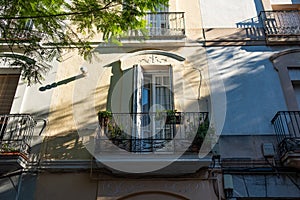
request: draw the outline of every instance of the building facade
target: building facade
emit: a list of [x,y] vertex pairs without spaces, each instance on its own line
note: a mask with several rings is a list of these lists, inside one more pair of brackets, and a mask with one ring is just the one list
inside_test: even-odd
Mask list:
[[144,16],[147,23],[147,37],[139,30],[131,30],[119,39],[123,45],[111,44],[97,39],[91,62],[84,61],[76,52],[67,52],[58,60],[51,62],[51,69],[42,83],[28,87],[20,77],[21,69],[17,66],[13,68],[8,66],[13,60],[2,44],[1,52],[2,64],[0,68],[0,124],[1,138],[0,171],[0,199],[95,199],[99,200],[122,199],[300,199],[300,132],[299,114],[300,97],[299,88],[300,72],[300,1],[286,0],[223,0],[169,0],[169,6]]

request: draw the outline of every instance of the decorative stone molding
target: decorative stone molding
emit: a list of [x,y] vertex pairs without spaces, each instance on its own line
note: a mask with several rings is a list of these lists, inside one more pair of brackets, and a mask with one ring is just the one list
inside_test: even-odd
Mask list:
[[167,63],[168,61],[167,57],[162,56],[158,55],[151,54],[147,56],[143,56],[145,57],[139,60],[138,61],[139,64],[158,64]]
[[299,105],[298,105],[295,92],[293,88],[293,84],[289,74],[289,68],[291,67],[300,69],[300,49],[293,49],[285,51],[278,53],[277,53],[270,57],[270,61],[274,64],[274,68],[278,73],[286,103],[287,107],[289,111],[299,110]]
[[108,197],[112,198],[112,199],[125,197],[131,195],[150,192],[154,193],[155,191],[159,193],[168,193],[171,195],[185,198],[190,199],[197,199],[197,197],[205,199],[208,199],[215,195],[213,191],[213,180],[195,180],[175,181],[177,182],[171,181],[160,181],[152,179],[145,179],[143,180],[126,180],[128,181],[120,180],[111,180],[99,181],[98,186],[98,199],[104,199]]
[[186,60],[185,59],[185,58],[174,53],[170,52],[155,50],[143,50],[145,51],[140,51],[128,54],[127,54],[120,59],[121,67],[122,70],[126,70],[137,64],[144,65],[162,65],[160,64],[169,65],[174,65],[175,63],[179,63]]

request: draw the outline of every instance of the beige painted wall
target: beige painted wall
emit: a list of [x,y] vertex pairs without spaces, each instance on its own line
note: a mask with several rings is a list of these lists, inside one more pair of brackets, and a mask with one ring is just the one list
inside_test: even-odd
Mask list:
[[[51,75],[51,79],[46,79],[41,85],[33,87],[33,89],[23,89],[23,93],[25,93],[28,98],[33,96],[37,97],[36,101],[31,101],[30,106],[22,101],[17,100],[16,108],[32,113],[37,112],[41,109],[46,108],[47,120],[48,123],[43,135],[48,136],[46,140],[51,142],[52,150],[55,151],[54,140],[48,137],[60,137],[59,141],[65,141],[58,146],[72,149],[73,139],[83,145],[89,142],[89,136],[94,135],[97,128],[97,112],[100,110],[106,110],[109,105],[109,100],[108,95],[111,91],[111,84],[118,80],[111,81],[115,73],[121,73],[131,68],[141,60],[153,55],[133,55],[133,52],[138,52],[146,49],[159,50],[184,57],[185,61],[179,61],[166,55],[161,55],[159,59],[166,65],[173,65],[174,76],[175,106],[178,111],[195,111],[195,107],[201,98],[201,111],[207,111],[207,101],[209,90],[205,81],[204,69],[206,66],[206,50],[188,39],[198,39],[201,35],[201,25],[199,1],[195,0],[190,0],[188,4],[183,0],[171,0],[170,9],[176,11],[182,11],[186,13],[185,19],[187,31],[187,40],[175,41],[143,41],[134,44],[130,43],[126,43],[122,46],[118,46],[103,44],[95,48],[96,53],[91,62],[84,61],[75,51],[71,52],[65,52],[61,63],[52,63],[55,67]],[[36,96],[39,87],[49,85],[70,79],[73,77],[78,77],[76,80],[70,81],[45,91]],[[128,79],[123,81],[120,93],[132,93],[132,73]],[[86,66],[89,74],[85,77],[81,77],[80,67]],[[120,112],[127,108],[129,104],[121,99],[119,108]],[[118,72],[117,65],[121,66],[122,70]],[[61,157],[65,157],[64,153],[60,151]],[[50,154],[46,157],[51,158],[51,152],[47,151]],[[59,154],[53,157],[59,159]],[[76,134],[81,135],[77,140]],[[69,141],[63,139],[71,137]],[[200,87],[200,76],[202,81]],[[116,72],[112,69],[117,69]]]
[[185,13],[185,18],[186,34],[188,39],[196,40],[197,39],[202,38],[202,19],[200,5],[200,1],[198,0],[189,0],[187,4],[187,1],[185,0],[177,0],[178,7],[178,11],[184,11]]
[[[110,94],[113,89],[112,85],[119,81],[120,75],[124,74],[126,70],[129,71],[127,79],[122,80],[120,90],[116,92],[117,98],[115,106],[121,112],[128,110],[130,101],[123,98],[125,94],[131,94],[133,77],[130,70],[134,64],[145,62],[154,55],[150,54],[138,55],[139,50],[135,53],[112,53],[115,51],[119,51],[118,48],[113,48],[110,53],[106,54],[99,53],[95,56],[91,63],[84,61],[78,56],[74,54],[70,54],[71,58],[60,64],[57,71],[56,82],[58,82],[81,74],[79,69],[82,65],[87,67],[88,73],[86,77],[82,77],[70,82],[51,89],[52,94],[47,128],[44,135],[57,137],[57,147],[55,147],[55,139],[48,137],[45,146],[45,152],[47,152],[47,159],[52,157],[56,159],[70,159],[74,158],[79,159],[81,154],[77,156],[67,156],[59,149],[68,149],[68,153],[73,147],[76,152],[81,148],[90,144],[90,137],[96,134],[98,125],[97,116],[97,112],[101,110],[106,110],[110,103]],[[164,62],[156,64],[173,65],[175,109],[179,111],[208,111],[209,88],[207,82],[207,66],[205,50],[201,47],[183,47],[173,51],[161,51],[165,54],[181,55],[186,61],[179,61],[167,55],[156,55],[156,62]],[[87,158],[86,153],[82,153],[82,158]],[[197,106],[200,101],[201,107]],[[118,76],[114,80],[114,75]],[[79,134],[79,139],[75,136]],[[94,147],[91,147],[92,152]],[[74,144],[80,144],[80,146]]]

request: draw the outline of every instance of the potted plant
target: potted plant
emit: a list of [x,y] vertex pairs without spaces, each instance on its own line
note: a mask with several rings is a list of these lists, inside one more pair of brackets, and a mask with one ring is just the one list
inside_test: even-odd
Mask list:
[[181,122],[181,113],[177,112],[177,110],[166,110],[166,124],[180,124]]
[[16,155],[14,154],[19,153],[19,151],[13,147],[12,148],[9,144],[5,143],[6,144],[2,144],[1,147],[0,151],[1,155]]
[[103,127],[107,126],[109,122],[112,117],[112,113],[109,111],[99,111],[98,114],[98,120],[101,127]]
[[191,147],[190,145],[189,151],[192,152],[199,152],[200,148],[203,143],[205,137],[208,131],[209,127],[209,122],[210,121],[206,120],[205,121],[197,126],[195,126],[191,125],[191,131],[187,136],[187,138],[192,140]]

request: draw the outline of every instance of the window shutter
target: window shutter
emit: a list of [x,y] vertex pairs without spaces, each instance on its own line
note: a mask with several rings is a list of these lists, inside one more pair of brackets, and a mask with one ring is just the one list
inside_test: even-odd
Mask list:
[[16,90],[19,80],[20,74],[0,74],[0,114],[9,114],[11,109],[15,94]]
[[169,87],[170,96],[169,94],[170,99],[170,103],[171,107],[170,109],[174,110],[174,98],[173,91],[174,93],[173,84],[173,70],[172,66],[169,66],[169,79],[170,89]]
[[144,76],[142,67],[139,65],[135,65],[134,68],[134,96],[133,101],[134,99],[133,106],[133,110],[135,113],[139,113],[142,112],[142,88],[144,80]]

